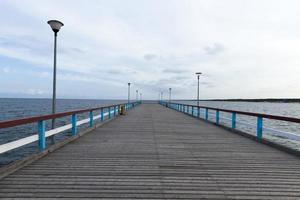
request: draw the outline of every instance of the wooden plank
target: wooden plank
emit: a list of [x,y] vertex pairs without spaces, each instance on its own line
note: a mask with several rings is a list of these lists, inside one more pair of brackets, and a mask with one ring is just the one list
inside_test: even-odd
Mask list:
[[120,117],[56,151],[0,180],[0,198],[69,198],[134,199],[300,199],[300,161],[298,157],[286,153],[212,125],[158,105],[152,104],[147,104],[136,108],[124,116]]

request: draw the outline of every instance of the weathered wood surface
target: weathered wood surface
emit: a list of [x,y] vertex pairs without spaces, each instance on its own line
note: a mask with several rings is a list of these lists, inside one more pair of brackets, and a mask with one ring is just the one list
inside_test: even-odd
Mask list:
[[140,106],[131,111],[125,116],[120,117],[41,159],[12,174],[0,181],[0,198],[65,198],[140,199],[300,199],[300,159],[288,154],[214,126],[161,106],[148,104]]

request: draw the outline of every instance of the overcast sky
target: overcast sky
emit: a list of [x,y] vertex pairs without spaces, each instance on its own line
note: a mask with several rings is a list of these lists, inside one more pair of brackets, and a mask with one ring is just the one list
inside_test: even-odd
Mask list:
[[166,98],[169,86],[173,88],[173,98],[196,98],[197,82],[195,72],[199,71],[203,73],[200,83],[200,95],[202,99],[215,98],[276,98],[283,97],[300,98],[300,1],[284,0],[183,0],[88,0],[42,0],[0,0],[0,97],[52,97],[53,47],[53,33],[46,21],[56,19],[62,21],[65,25],[58,34],[58,57],[57,92],[58,98],[127,98],[127,81],[132,83],[132,99],[135,95],[134,91],[138,88],[146,99],[157,99],[160,90],[164,92]]

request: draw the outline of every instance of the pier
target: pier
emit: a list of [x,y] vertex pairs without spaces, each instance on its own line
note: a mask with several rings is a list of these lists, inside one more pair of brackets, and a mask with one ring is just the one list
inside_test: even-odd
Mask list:
[[178,111],[168,108],[173,105],[142,104],[127,110],[126,115],[116,117],[73,140],[21,167],[16,165],[16,170],[0,179],[0,198],[92,198],[115,199],[300,199],[300,162],[299,157],[277,149],[258,141],[252,140],[216,125]]

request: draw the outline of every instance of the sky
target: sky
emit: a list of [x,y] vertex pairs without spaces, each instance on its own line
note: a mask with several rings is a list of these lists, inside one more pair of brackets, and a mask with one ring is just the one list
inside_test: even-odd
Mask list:
[[164,98],[168,98],[168,88],[172,87],[172,99],[191,99],[197,97],[197,78],[194,72],[202,72],[200,79],[200,99],[253,98],[300,98],[300,14],[300,1],[293,0],[137,0],[30,0],[0,0],[0,97],[25,97],[52,98],[53,58],[53,33],[46,21],[53,19],[59,20],[65,23],[58,34],[57,79],[57,98],[127,99],[127,83],[131,82],[131,99],[135,98],[135,91],[139,90],[145,99],[157,99],[160,91],[164,91]]

